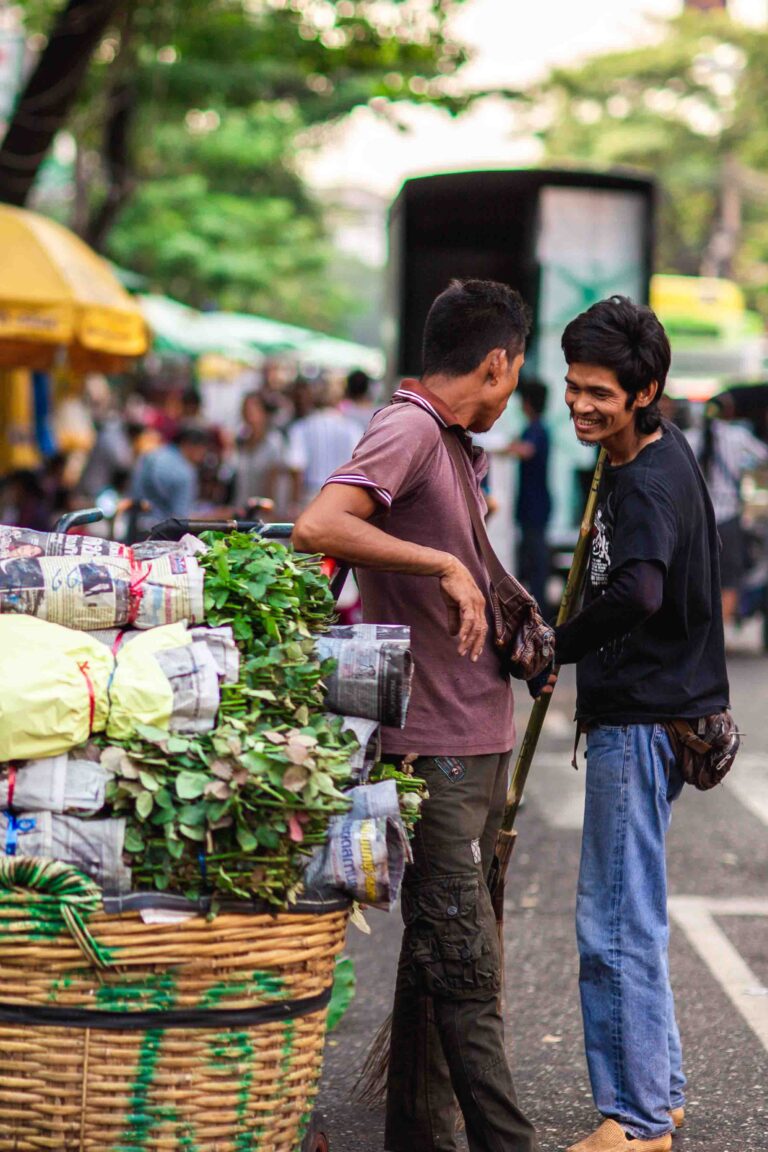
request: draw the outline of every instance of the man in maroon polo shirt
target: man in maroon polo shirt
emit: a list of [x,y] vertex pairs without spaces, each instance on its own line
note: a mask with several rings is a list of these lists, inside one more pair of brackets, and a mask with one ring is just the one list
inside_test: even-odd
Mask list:
[[465,466],[480,509],[485,510],[479,483],[488,467],[484,452],[474,447],[468,432],[486,432],[500,416],[517,384],[529,327],[529,313],[518,293],[499,283],[472,280],[454,283],[434,301],[424,328],[422,380],[404,381],[389,406],[375,415],[348,464],[336,470],[295,526],[293,540],[297,549],[328,554],[356,565],[366,621],[410,625],[415,665],[413,693],[405,729],[383,728],[383,755],[393,760],[416,755],[414,770],[426,780],[429,792],[414,839],[414,864],[408,867],[401,897],[405,924],[393,1013],[385,1142],[388,1152],[454,1152],[456,1095],[464,1117],[471,1152],[537,1152],[535,1130],[518,1107],[504,1048],[503,1024],[498,1005],[501,976],[496,924],[485,880],[502,814],[514,733],[512,691],[490,639],[489,580],[475,540],[460,481],[442,438],[446,428],[459,437],[466,451]]

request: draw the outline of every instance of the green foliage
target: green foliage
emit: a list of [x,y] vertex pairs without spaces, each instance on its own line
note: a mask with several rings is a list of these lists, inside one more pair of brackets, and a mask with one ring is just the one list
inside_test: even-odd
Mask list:
[[132,739],[103,749],[102,760],[114,774],[107,796],[113,812],[127,817],[126,849],[137,886],[185,892],[192,899],[204,894],[259,898],[282,905],[300,881],[308,849],[324,840],[329,817],[349,808],[340,786],[349,783],[348,757],[356,738],[341,732],[341,720],[324,717],[322,675],[329,669],[316,658],[311,634],[323,630],[332,618],[335,603],[314,559],[297,556],[280,544],[241,534],[210,538],[211,548],[200,560],[206,571],[205,598],[207,623],[231,625],[241,650],[241,672],[237,684],[223,686],[218,726],[211,734],[179,736],[141,725]]
[[768,238],[764,223],[764,204],[768,196],[768,132],[762,112],[768,92],[768,32],[746,28],[716,15],[689,13],[666,24],[664,38],[652,46],[601,55],[576,68],[557,69],[527,94],[527,123],[535,127],[544,144],[547,161],[568,165],[604,167],[625,166],[646,170],[657,178],[660,192],[660,227],[657,256],[658,271],[698,274],[717,257],[723,188],[729,181],[742,199],[743,226],[733,253],[721,260],[721,268],[752,287],[753,299],[768,287]]
[[[155,288],[172,292],[193,305],[214,299],[219,305],[343,333],[343,316],[354,304],[353,295],[328,283],[329,248],[319,206],[303,185],[296,162],[297,147],[322,142],[329,126],[365,103],[385,114],[401,101],[434,103],[457,113],[467,100],[452,93],[451,78],[466,55],[448,34],[448,21],[464,0],[232,0],[137,0],[118,8],[119,16],[97,51],[72,126],[82,154],[75,226],[116,260],[147,276]],[[46,29],[57,6],[52,0],[28,0],[24,5],[29,29]],[[128,118],[127,144],[121,133]]]

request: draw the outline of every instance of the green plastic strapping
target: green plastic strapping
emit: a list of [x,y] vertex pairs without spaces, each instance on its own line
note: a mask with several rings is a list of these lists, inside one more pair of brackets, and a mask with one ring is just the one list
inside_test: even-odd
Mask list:
[[99,968],[107,968],[113,961],[112,951],[98,944],[87,928],[86,919],[101,908],[101,891],[93,880],[62,862],[44,859],[0,856],[0,890],[16,893],[34,892],[45,898],[40,901],[30,901],[29,910],[31,918],[45,924],[46,936],[54,926],[56,918],[66,928],[90,964]]

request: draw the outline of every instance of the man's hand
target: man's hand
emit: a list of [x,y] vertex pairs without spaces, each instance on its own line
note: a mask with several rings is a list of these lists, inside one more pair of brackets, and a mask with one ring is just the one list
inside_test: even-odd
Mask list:
[[439,576],[441,592],[448,608],[449,630],[453,636],[458,634],[458,652],[462,657],[468,653],[472,662],[477,661],[483,649],[488,628],[486,617],[486,600],[470,573],[462,563],[454,557],[450,557],[445,569]]
[[557,674],[553,669],[553,665],[551,664],[536,676],[531,678],[526,681],[529,692],[532,698],[537,699],[541,695],[551,695],[556,684],[557,680]]

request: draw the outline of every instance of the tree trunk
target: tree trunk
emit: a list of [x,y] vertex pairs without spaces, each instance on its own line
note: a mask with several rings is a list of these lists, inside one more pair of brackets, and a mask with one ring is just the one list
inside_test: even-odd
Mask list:
[[26,202],[40,167],[57,132],[63,127],[86,72],[93,51],[120,5],[120,0],[68,0],[56,19],[48,41],[26,85],[0,148],[0,201],[20,206]]
[[130,143],[130,130],[136,103],[136,92],[134,83],[130,78],[124,77],[117,80],[109,92],[104,137],[103,159],[107,184],[107,188],[103,199],[91,214],[84,233],[85,240],[98,251],[103,250],[105,240],[118,214],[133,191],[135,180],[132,173]]

